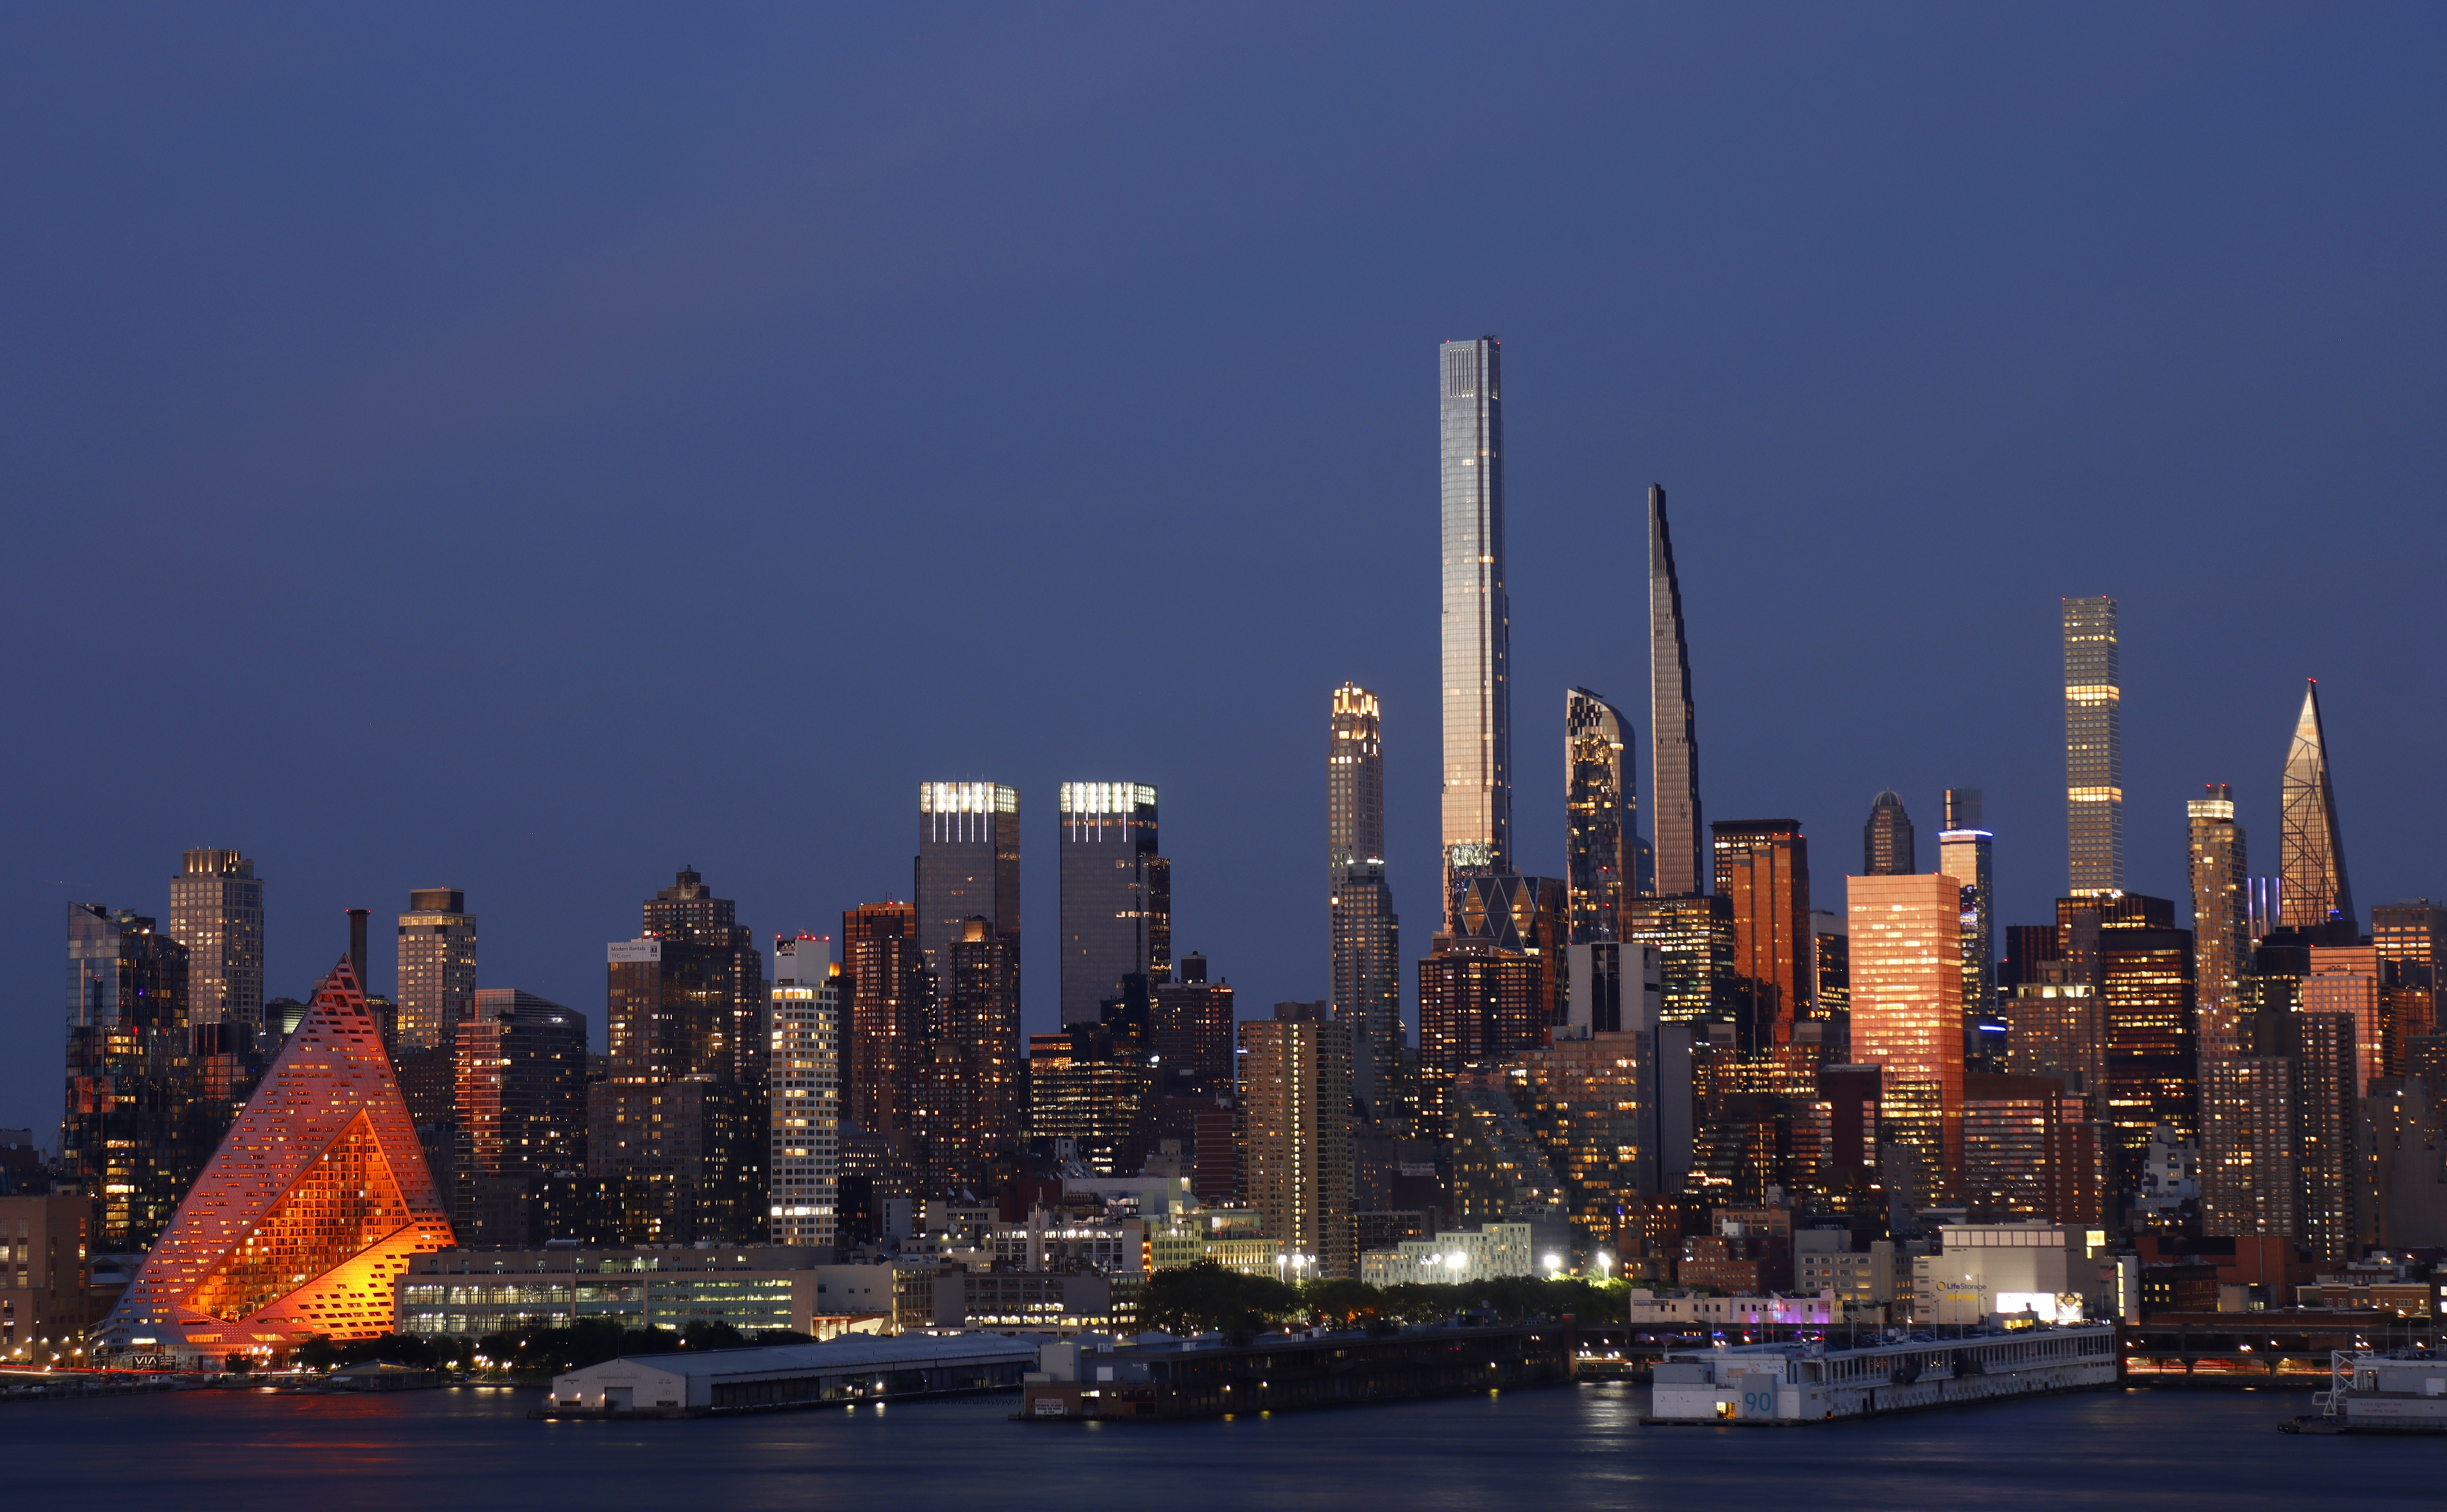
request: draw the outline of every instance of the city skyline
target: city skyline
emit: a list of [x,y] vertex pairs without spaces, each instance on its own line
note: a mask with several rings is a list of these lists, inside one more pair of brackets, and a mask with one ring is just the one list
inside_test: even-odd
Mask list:
[[[1060,780],[1118,770],[1164,788],[1182,935],[1258,1003],[1322,996],[1323,922],[1277,885],[1315,813],[1315,704],[1347,679],[1384,700],[1392,883],[1419,946],[1434,919],[1435,688],[1425,349],[1493,330],[1505,336],[1517,867],[1565,877],[1547,724],[1557,690],[1585,685],[1640,717],[1645,657],[1621,622],[1641,485],[1668,484],[1704,730],[1707,815],[1795,817],[1827,852],[1887,784],[1926,823],[1949,783],[1986,788],[2003,921],[2042,919],[2061,884],[2053,599],[2107,595],[2122,606],[2128,888],[2185,897],[2179,799],[2224,781],[2273,870],[2276,766],[2302,677],[2319,675],[2359,906],[2430,892],[2447,822],[2416,800],[2382,831],[2379,795],[2426,791],[2411,754],[2436,743],[2421,687],[2420,564],[2438,556],[2434,438],[2399,423],[2436,395],[2428,222],[2402,210],[2424,134],[2374,127],[2375,112],[2428,109],[2429,25],[2250,15],[2201,41],[2172,18],[2134,18],[2110,56],[2060,18],[1957,15],[1926,31],[1822,17],[1801,61],[1720,18],[1594,20],[1488,83],[1483,127],[1447,147],[1415,67],[1311,73],[1365,29],[1150,17],[1118,34],[987,24],[966,46],[1048,46],[1063,88],[1040,89],[888,21],[852,40],[783,20],[681,41],[607,21],[598,44],[668,103],[719,79],[735,108],[697,117],[568,79],[542,116],[524,79],[561,75],[557,41],[512,25],[492,49],[445,49],[430,87],[402,89],[427,19],[325,14],[274,33],[240,16],[73,47],[8,104],[47,145],[6,170],[39,236],[9,248],[28,362],[11,380],[12,633],[11,701],[30,735],[0,755],[24,817],[0,845],[7,1025],[50,1036],[63,898],[167,917],[163,882],[186,848],[238,847],[266,885],[266,996],[302,997],[355,905],[375,911],[375,987],[391,990],[389,926],[411,887],[460,885],[484,924],[481,979],[584,1008],[641,886],[701,865],[760,935],[837,933],[840,911],[907,888],[909,784],[969,777],[1024,794],[1028,1025],[1046,1027],[1055,977],[1052,797]],[[2322,632],[2268,665],[2235,652],[2238,604],[2310,604]],[[688,745],[640,737],[649,686],[754,714]],[[2268,528],[2344,486],[2358,501],[2313,555],[2267,552]],[[389,666],[433,667],[414,716],[351,691]],[[0,1069],[0,1123],[41,1125],[55,1087]],[[1456,183],[1522,177],[1498,219],[1448,220]],[[269,80],[215,68],[221,33],[280,43]],[[811,57],[882,80],[874,95],[806,87]],[[1133,82],[1184,54],[1211,71],[1160,100]],[[445,96],[493,151],[423,129]],[[95,700],[96,669],[147,678],[141,698]],[[1472,61],[1456,38],[1421,28],[1419,63]],[[161,91],[105,60],[126,46],[161,63]],[[179,659],[206,616],[218,641],[209,672]],[[684,512],[693,551],[638,549]],[[31,49],[103,34],[65,13]],[[689,803],[639,803],[678,776]]]

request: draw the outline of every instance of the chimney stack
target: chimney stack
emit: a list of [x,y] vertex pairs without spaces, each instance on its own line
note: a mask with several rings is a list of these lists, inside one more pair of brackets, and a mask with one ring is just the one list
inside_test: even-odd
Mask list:
[[361,994],[370,991],[366,976],[367,967],[368,929],[370,910],[359,908],[346,910],[350,920],[350,959]]

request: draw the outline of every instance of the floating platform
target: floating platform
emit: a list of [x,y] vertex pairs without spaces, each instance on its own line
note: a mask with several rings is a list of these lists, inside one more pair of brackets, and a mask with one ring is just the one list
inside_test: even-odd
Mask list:
[[2108,1386],[2117,1379],[2116,1330],[2109,1323],[1973,1332],[1944,1338],[1925,1333],[1849,1346],[1822,1340],[1776,1342],[1671,1352],[1654,1368],[1651,1411],[1645,1422],[1656,1424],[1799,1424]]

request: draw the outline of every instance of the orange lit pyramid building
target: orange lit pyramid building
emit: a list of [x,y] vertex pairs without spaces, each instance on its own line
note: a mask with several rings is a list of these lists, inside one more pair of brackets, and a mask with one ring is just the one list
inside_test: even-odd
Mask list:
[[96,1338],[102,1351],[207,1357],[289,1347],[319,1334],[337,1339],[376,1337],[393,1330],[393,1280],[413,1254],[452,1247],[456,1241],[401,1095],[388,1053],[348,958],[320,983],[312,1005]]

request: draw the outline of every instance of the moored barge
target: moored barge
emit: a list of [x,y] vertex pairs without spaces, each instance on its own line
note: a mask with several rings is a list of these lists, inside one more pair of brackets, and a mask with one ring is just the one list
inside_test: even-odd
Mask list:
[[1853,1345],[1826,1340],[1786,1341],[1671,1352],[1655,1367],[1649,1422],[1660,1424],[1790,1424],[1868,1416],[1917,1408],[2107,1386],[2118,1377],[2115,1327],[2107,1322],[1971,1332],[1949,1337],[1921,1334]]

